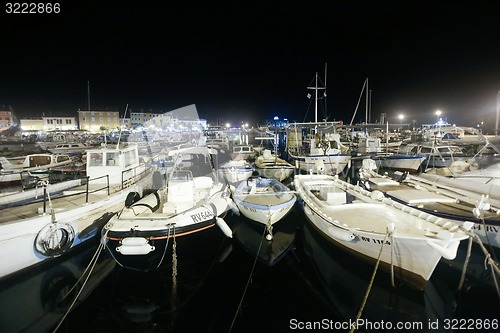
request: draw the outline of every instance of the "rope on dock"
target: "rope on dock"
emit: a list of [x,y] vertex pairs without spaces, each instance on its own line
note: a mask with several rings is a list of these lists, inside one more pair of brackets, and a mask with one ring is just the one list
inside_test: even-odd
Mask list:
[[263,228],[263,231],[255,259],[251,270],[245,287],[236,312],[234,316],[230,327],[228,331],[228,333],[232,331],[237,316],[241,309],[242,303],[252,278],[253,274],[257,261],[266,232],[267,228]]
[[[387,238],[389,236],[393,233],[387,229],[387,231],[384,237],[384,239],[381,246],[377,260],[370,282],[366,292],[362,303],[360,308],[354,321],[357,322],[360,318],[362,314],[372,288],[374,281],[381,259],[382,251]],[[352,333],[355,332],[356,328],[355,324],[348,333]],[[392,259],[391,262],[392,264]]]

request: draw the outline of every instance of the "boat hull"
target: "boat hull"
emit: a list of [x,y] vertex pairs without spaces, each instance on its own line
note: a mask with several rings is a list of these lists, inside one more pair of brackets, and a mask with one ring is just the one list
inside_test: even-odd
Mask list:
[[307,173],[322,174],[333,175],[337,175],[343,172],[346,167],[349,163],[351,156],[349,155],[342,155],[318,155],[294,158],[298,165],[298,169],[303,172]]
[[329,241],[365,260],[372,262],[380,261],[382,268],[394,268],[394,274],[412,286],[422,289],[431,276],[442,256],[450,260],[455,257],[460,241],[467,238],[454,223],[405,206],[385,197],[379,193],[371,193],[353,185],[341,181],[334,177],[315,175],[300,175],[295,177],[295,187],[302,199],[305,215],[312,225]]
[[413,172],[417,172],[421,167],[422,163],[426,160],[426,156],[424,155],[406,156],[408,155],[401,155],[399,156],[391,156],[381,157],[377,158],[377,157],[371,158],[375,160],[378,167],[386,169],[408,171]]

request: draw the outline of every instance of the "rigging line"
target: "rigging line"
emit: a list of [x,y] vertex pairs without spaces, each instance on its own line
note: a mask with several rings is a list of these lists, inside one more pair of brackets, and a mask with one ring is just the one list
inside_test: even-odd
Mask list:
[[258,258],[261,248],[263,241],[264,240],[267,228],[263,228],[263,232],[261,238],[261,239],[257,253],[249,276],[242,296],[239,303],[237,310],[234,316],[230,327],[228,333],[232,331],[237,316],[241,309],[242,303],[246,293],[252,277]]

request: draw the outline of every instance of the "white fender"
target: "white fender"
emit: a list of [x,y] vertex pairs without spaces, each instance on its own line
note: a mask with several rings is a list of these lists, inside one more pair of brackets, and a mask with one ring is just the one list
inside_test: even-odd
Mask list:
[[140,237],[125,237],[121,242],[121,246],[117,247],[116,251],[124,255],[145,255],[155,250],[155,247],[150,245],[147,239]]
[[219,217],[216,218],[216,223],[217,225],[227,237],[232,238],[232,231],[231,229],[223,219]]
[[216,211],[213,212],[214,216],[217,216],[228,210],[230,208],[227,200],[223,198],[219,197],[213,197],[208,201],[209,206],[215,206],[216,210]]

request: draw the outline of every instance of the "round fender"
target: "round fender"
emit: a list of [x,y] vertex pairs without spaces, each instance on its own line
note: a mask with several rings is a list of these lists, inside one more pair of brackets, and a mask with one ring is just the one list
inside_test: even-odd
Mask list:
[[51,223],[42,228],[39,232],[35,240],[35,248],[38,253],[48,257],[56,257],[62,254],[72,247],[75,236],[75,232],[71,225],[57,222],[55,223]]

